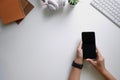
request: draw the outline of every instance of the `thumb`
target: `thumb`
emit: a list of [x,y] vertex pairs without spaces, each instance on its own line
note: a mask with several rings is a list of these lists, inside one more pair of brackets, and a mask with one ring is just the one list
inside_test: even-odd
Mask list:
[[93,65],[95,64],[95,61],[91,59],[87,59],[85,60]]

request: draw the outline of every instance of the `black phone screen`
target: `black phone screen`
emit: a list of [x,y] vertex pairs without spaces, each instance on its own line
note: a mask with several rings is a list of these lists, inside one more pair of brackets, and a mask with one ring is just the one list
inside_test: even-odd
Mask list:
[[96,52],[95,39],[95,32],[82,32],[82,44],[83,54],[83,58],[86,59],[87,58],[96,59]]

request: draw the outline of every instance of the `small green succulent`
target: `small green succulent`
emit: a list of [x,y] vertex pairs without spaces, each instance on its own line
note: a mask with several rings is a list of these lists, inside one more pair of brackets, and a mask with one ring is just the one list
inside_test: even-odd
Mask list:
[[68,3],[71,5],[75,5],[80,1],[78,0],[68,0]]

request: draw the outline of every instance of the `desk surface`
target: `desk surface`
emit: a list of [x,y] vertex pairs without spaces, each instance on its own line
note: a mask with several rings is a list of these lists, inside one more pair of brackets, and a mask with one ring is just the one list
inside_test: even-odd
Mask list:
[[[76,48],[78,43],[81,38],[81,32],[84,31],[95,31],[96,33],[96,41],[97,45],[105,59],[105,63],[108,70],[118,79],[120,79],[120,62],[118,62],[120,57],[120,29],[95,9],[89,4],[90,0],[82,0],[73,8],[68,5],[66,5],[64,9],[59,11],[53,12],[48,11],[47,9],[43,9],[40,5],[39,0],[31,0],[29,1],[33,3],[35,7],[18,26],[16,23],[4,26],[0,21],[0,72],[6,80],[67,80],[71,67],[72,60],[73,60],[76,53]],[[103,80],[101,76],[90,64],[87,63],[86,62],[82,71],[81,80]]]

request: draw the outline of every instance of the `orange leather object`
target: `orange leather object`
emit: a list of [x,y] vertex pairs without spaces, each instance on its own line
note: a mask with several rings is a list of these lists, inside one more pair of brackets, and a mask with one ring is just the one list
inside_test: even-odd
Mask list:
[[3,24],[7,24],[18,20],[21,19],[22,19],[26,16],[25,15],[23,11],[22,6],[20,2],[20,0],[0,0],[0,16],[2,19]]

